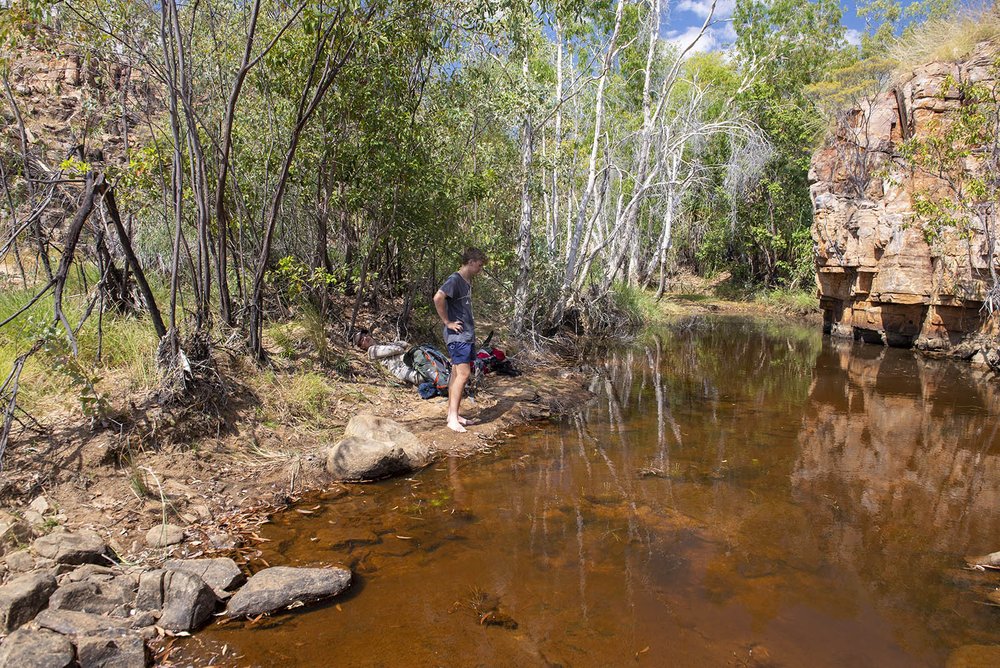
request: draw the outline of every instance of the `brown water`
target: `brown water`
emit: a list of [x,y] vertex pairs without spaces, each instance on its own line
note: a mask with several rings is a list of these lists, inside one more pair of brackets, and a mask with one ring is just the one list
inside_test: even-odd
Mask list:
[[997,385],[966,364],[926,360],[906,351],[828,340],[811,330],[739,319],[701,319],[682,322],[609,358],[591,383],[597,398],[577,414],[558,422],[524,429],[496,453],[440,463],[410,478],[357,487],[346,498],[302,504],[314,514],[284,513],[267,526],[265,559],[272,565],[344,564],[356,573],[351,593],[331,603],[272,618],[249,629],[240,624],[212,627],[188,642],[183,653],[196,665],[283,666],[894,666],[943,665],[956,646],[1000,643],[1000,609],[981,604],[986,577],[961,571],[962,555],[1000,550],[1000,450]]

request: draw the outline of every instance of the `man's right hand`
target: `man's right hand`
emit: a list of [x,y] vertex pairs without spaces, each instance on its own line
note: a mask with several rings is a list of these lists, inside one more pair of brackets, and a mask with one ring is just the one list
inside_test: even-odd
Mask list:
[[463,330],[463,323],[457,320],[455,321],[451,321],[446,323],[446,327],[450,330],[456,333],[461,333]]

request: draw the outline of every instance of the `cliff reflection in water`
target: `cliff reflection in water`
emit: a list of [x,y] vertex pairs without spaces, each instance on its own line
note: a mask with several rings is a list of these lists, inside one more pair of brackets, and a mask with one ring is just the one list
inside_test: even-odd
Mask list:
[[847,528],[846,514],[878,520],[896,516],[933,529],[917,552],[932,550],[953,552],[958,545],[989,551],[1000,548],[998,544],[974,544],[977,537],[993,536],[1000,538],[1000,423],[994,418],[1000,411],[1000,398],[996,381],[977,368],[960,362],[927,360],[904,351],[829,340],[818,360],[800,439],[800,453],[791,476],[799,500],[833,495],[838,503],[836,527]]
[[816,330],[740,319],[700,318],[681,322],[624,350],[593,357],[599,366],[589,383],[596,399],[570,418],[525,428],[498,451],[468,459],[446,459],[410,478],[352,487],[347,497],[311,500],[300,513],[279,514],[266,529],[263,558],[271,565],[338,563],[351,567],[357,580],[350,593],[333,604],[282,617],[251,629],[236,624],[200,633],[185,650],[204,659],[226,646],[242,657],[234,665],[486,665],[762,665],[766,656],[775,665],[940,665],[956,645],[999,640],[995,613],[944,576],[964,552],[1000,549],[996,490],[995,406],[991,388],[966,366],[919,360],[909,353],[824,340]]
[[870,589],[879,593],[875,600],[887,616],[897,619],[897,631],[916,645],[929,642],[916,627],[935,633],[937,644],[997,643],[995,611],[981,604],[990,579],[961,573],[962,556],[1000,550],[1000,425],[996,418],[1000,404],[997,382],[985,370],[958,362],[927,359],[906,351],[828,340],[819,356],[799,439],[799,454],[792,472],[793,498],[814,516],[820,548],[830,562],[859,574]]

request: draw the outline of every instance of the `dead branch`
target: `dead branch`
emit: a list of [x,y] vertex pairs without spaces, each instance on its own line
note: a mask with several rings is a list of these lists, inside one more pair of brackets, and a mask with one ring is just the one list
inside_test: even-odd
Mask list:
[[25,363],[27,359],[41,348],[44,343],[44,339],[38,339],[29,351],[16,358],[12,369],[4,383],[0,388],[0,398],[6,397],[6,405],[4,409],[2,427],[0,427],[0,472],[3,472],[3,457],[15,418],[15,414],[18,409],[17,404],[17,397],[19,389],[19,379]]
[[55,321],[61,323],[69,340],[74,356],[78,354],[78,345],[72,328],[63,312],[62,303],[63,293],[70,266],[74,258],[76,248],[85,223],[94,207],[94,200],[95,184],[104,184],[104,175],[100,174],[95,177],[93,172],[88,172],[85,181],[86,185],[82,201],[68,232],[58,270],[53,279],[55,289],[54,310]]

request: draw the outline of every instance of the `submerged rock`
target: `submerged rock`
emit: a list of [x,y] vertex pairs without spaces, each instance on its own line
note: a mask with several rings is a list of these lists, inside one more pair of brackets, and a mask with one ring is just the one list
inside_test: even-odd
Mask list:
[[297,602],[308,603],[337,595],[349,587],[351,580],[351,574],[348,570],[334,567],[316,568],[271,567],[263,570],[251,577],[247,584],[232,597],[226,611],[228,617],[252,616],[276,611]]
[[992,668],[1000,664],[1000,645],[966,645],[953,650],[946,663],[946,668]]
[[56,581],[53,575],[46,573],[34,573],[18,577],[0,588],[0,633],[9,633],[32,619],[36,614],[47,606],[50,596],[56,588]]
[[966,557],[966,562],[970,567],[974,567],[978,566],[994,568],[1000,568],[1000,552],[994,552],[989,554],[980,556],[972,556]]
[[107,544],[94,532],[85,530],[72,533],[54,533],[43,536],[37,539],[32,546],[33,551],[40,556],[54,561],[61,564],[82,564],[86,563],[105,564],[110,562]]
[[344,438],[328,450],[326,466],[327,471],[337,479],[354,481],[373,480],[410,472],[428,464],[432,458],[429,448],[396,421],[365,414],[353,416],[347,426]]
[[74,648],[72,643],[63,636],[45,629],[18,629],[6,638],[0,646],[0,668],[66,668],[74,663]]

